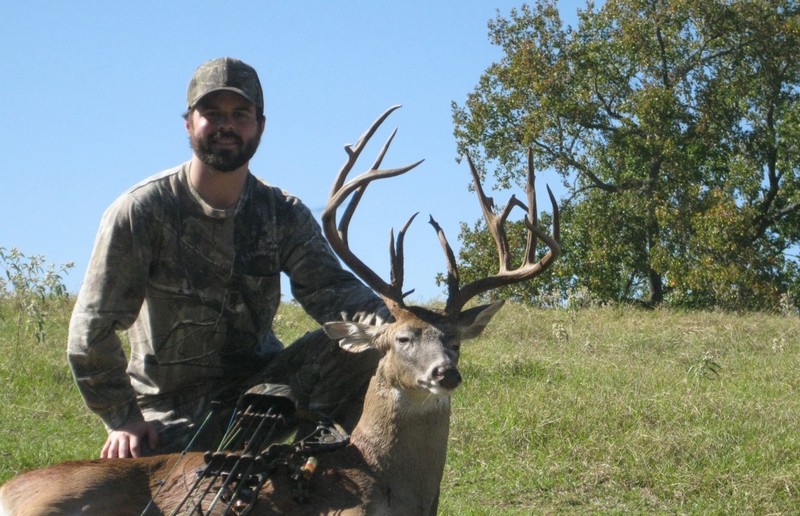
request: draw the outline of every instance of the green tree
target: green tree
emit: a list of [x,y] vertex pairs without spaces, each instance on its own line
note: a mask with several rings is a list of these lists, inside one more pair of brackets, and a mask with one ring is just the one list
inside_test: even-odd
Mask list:
[[[786,0],[609,0],[599,9],[591,1],[579,12],[577,29],[563,25],[555,0],[541,0],[531,7],[525,5],[489,22],[490,40],[504,51],[502,60],[487,69],[463,106],[453,105],[455,132],[461,152],[469,152],[484,172],[493,172],[501,187],[520,181],[528,148],[534,149],[536,170],[554,170],[561,176],[569,197],[563,201],[563,254],[555,280],[562,290],[581,287],[606,300],[634,300],[653,305],[666,301],[679,306],[721,306],[729,308],[759,308],[777,304],[781,294],[798,289],[797,266],[789,251],[800,243],[798,176],[800,113],[797,101],[800,82],[800,19],[797,2]],[[476,245],[465,245],[459,258],[468,265],[478,255]],[[463,227],[462,242],[477,242],[470,228]]]

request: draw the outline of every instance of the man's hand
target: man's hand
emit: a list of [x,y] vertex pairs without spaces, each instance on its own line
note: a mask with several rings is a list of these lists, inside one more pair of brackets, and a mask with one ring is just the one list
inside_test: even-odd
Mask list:
[[101,451],[101,458],[117,458],[140,457],[145,439],[146,439],[146,445],[151,449],[155,449],[158,444],[158,435],[155,423],[147,421],[138,421],[140,422],[130,423],[110,432],[106,442]]

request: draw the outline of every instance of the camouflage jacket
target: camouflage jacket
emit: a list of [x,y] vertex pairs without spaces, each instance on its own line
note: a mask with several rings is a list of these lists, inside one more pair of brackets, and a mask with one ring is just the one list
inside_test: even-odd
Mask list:
[[[273,319],[280,302],[280,272],[288,274],[294,297],[318,323],[382,310],[381,300],[340,265],[308,209],[296,198],[249,175],[238,205],[229,211],[216,210],[204,203],[188,182],[189,162],[143,181],[116,200],[104,214],[89,266],[71,319],[68,343],[68,358],[78,386],[89,408],[99,415],[109,429],[142,419],[142,408],[180,404],[241,382],[265,364],[282,346],[272,332]],[[126,357],[116,330],[129,330],[130,358]]]

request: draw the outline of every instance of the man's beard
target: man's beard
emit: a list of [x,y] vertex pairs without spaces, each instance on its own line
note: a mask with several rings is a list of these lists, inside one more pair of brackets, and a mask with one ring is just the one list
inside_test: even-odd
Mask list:
[[[230,172],[235,170],[246,164],[254,155],[260,143],[260,137],[256,136],[245,143],[239,135],[232,132],[220,130],[206,138],[190,136],[190,144],[197,157],[204,163],[221,172]],[[234,138],[238,141],[239,145],[237,149],[220,149],[214,147],[214,138],[217,137]]]

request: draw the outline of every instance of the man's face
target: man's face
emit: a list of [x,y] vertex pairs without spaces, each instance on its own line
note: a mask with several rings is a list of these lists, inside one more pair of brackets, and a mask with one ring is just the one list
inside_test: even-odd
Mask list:
[[253,104],[237,93],[223,90],[211,93],[203,98],[190,113],[186,124],[191,146],[196,156],[204,163],[219,171],[226,172],[233,171],[248,163],[257,150],[264,127],[264,117],[259,117]]

